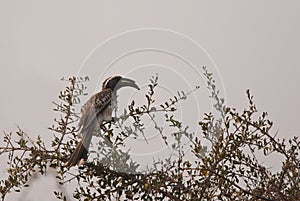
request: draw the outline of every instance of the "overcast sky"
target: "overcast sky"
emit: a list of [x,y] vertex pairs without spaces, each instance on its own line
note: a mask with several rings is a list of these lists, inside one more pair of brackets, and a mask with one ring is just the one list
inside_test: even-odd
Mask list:
[[[200,58],[207,53],[203,58],[203,65],[208,65],[209,69],[216,70],[224,88],[228,105],[241,109],[246,106],[245,89],[251,89],[259,111],[267,111],[274,122],[274,129],[279,130],[278,137],[299,136],[299,117],[300,107],[299,103],[300,69],[299,49],[300,45],[300,2],[296,0],[284,1],[277,0],[253,1],[236,0],[218,1],[211,0],[203,1],[134,1],[70,1],[40,1],[36,0],[20,1],[10,1],[0,0],[0,77],[1,100],[0,109],[1,131],[14,131],[18,125],[32,135],[47,133],[54,116],[52,101],[57,100],[57,95],[65,83],[59,82],[60,78],[81,74],[91,73],[90,77],[95,78],[90,82],[101,83],[107,74],[125,74],[136,79],[143,85],[147,83],[148,77],[152,72],[145,69],[153,64],[151,69],[162,67],[161,78],[166,89],[174,86],[173,79],[166,79],[168,72],[190,81],[186,86],[198,84],[189,72],[192,68],[170,53],[166,54],[156,51],[150,55],[145,51],[125,55],[116,63],[110,64],[107,56],[115,55],[120,57],[124,42],[116,43],[111,52],[104,55],[100,52],[106,50],[102,44],[109,39],[118,35],[121,41],[126,33],[147,28],[169,30],[179,40],[184,38],[198,44],[200,51],[181,50],[179,43],[173,43],[181,55],[192,52]],[[31,192],[50,195],[49,200],[53,200],[52,193],[41,185],[35,185],[32,190],[23,195],[22,200],[41,200]],[[172,44],[172,38],[164,36],[159,44],[169,40],[168,47]],[[143,46],[138,40],[146,37],[139,35],[132,43]],[[89,70],[99,62],[98,69],[94,71]],[[95,92],[96,84],[90,87],[90,92]],[[188,71],[181,72],[183,64]],[[8,200],[18,199],[12,195]],[[144,77],[137,77],[144,71]],[[200,106],[199,111],[206,112]],[[40,182],[48,184],[49,180]],[[204,85],[200,78],[200,85]],[[110,71],[106,71],[110,67]]]

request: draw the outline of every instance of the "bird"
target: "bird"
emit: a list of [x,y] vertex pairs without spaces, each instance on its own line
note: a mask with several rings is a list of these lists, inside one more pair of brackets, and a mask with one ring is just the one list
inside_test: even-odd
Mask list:
[[138,90],[140,89],[134,80],[120,76],[110,76],[103,82],[101,91],[91,96],[89,100],[83,105],[81,112],[81,117],[79,121],[78,126],[82,135],[82,139],[77,145],[75,149],[65,164],[66,167],[71,167],[77,165],[79,166],[84,164],[88,156],[88,152],[93,133],[97,125],[101,126],[104,122],[112,120],[112,111],[116,108],[117,104],[117,92],[120,88],[125,87],[132,87]]

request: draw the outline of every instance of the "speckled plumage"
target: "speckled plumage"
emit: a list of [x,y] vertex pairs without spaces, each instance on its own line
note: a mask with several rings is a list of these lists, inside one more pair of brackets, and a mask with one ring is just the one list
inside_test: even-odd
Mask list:
[[75,150],[66,164],[66,166],[73,166],[77,164],[81,166],[87,158],[88,150],[93,134],[95,128],[100,125],[105,121],[110,121],[112,116],[112,112],[115,104],[112,101],[113,93],[111,89],[105,89],[92,96],[85,104],[82,109],[82,115],[78,125],[81,129],[82,139],[77,146]]
[[133,80],[127,79],[120,76],[116,76],[114,77],[110,77],[105,80],[101,91],[91,97],[85,104],[82,108],[82,115],[78,125],[80,129],[81,127],[82,138],[81,140],[65,165],[69,167],[77,165],[82,165],[87,158],[88,151],[93,134],[96,127],[101,125],[104,121],[110,121],[112,117],[112,112],[116,107],[117,97],[116,92],[118,89],[124,86],[130,86],[139,89]]

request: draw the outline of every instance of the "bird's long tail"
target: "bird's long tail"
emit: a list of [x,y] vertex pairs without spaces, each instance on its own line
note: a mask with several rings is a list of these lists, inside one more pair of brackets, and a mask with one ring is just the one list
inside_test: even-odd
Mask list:
[[82,139],[78,144],[76,148],[68,160],[65,164],[66,167],[71,167],[77,165],[82,165],[87,159],[88,150],[89,148],[93,133],[89,131],[85,131],[83,134],[83,138]]

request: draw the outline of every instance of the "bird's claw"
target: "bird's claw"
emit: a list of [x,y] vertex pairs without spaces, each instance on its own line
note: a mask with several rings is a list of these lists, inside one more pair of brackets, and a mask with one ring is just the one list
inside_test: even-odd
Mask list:
[[112,117],[111,119],[111,123],[117,123],[119,120],[119,118],[117,117]]

